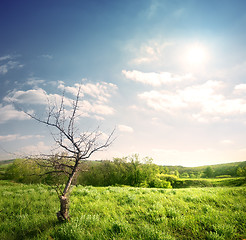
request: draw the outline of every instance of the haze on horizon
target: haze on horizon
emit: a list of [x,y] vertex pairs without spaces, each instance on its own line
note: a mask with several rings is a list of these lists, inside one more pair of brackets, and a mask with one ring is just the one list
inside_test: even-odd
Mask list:
[[226,1],[212,0],[205,1],[187,0],[182,1],[150,0],[102,1],[98,0],[82,1],[32,1],[2,0],[0,11],[0,24],[1,28],[0,49],[0,160],[14,158],[9,152],[19,155],[50,151],[53,141],[47,128],[30,119],[18,110],[20,106],[40,116],[44,116],[47,105],[47,96],[53,101],[59,102],[64,89],[68,108],[75,96],[80,85],[84,94],[80,104],[81,119],[78,123],[82,131],[92,131],[98,126],[107,135],[116,126],[116,140],[108,150],[94,155],[91,159],[109,159],[139,153],[141,157],[148,156],[153,158],[155,163],[165,165],[197,166],[242,161],[246,161],[246,30],[246,4],[244,0]]

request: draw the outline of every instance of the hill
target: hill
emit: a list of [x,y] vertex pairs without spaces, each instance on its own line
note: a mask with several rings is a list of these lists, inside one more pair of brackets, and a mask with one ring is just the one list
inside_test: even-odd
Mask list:
[[0,165],[3,165],[13,163],[15,159],[11,159],[7,160],[0,160]]
[[166,169],[166,168],[171,172],[178,171],[181,177],[193,177],[191,178],[203,177],[202,174],[209,168],[211,169],[213,173],[213,177],[224,176],[222,175],[227,176],[236,177],[237,175],[237,171],[238,167],[246,167],[246,161],[242,161],[244,162],[235,162],[222,164],[210,165],[195,167],[172,166],[161,166],[162,169]]

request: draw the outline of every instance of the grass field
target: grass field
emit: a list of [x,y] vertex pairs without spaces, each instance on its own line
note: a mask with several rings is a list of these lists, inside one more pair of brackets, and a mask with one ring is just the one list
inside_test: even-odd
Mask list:
[[70,201],[70,208],[71,218],[70,222],[62,224],[57,222],[55,214],[59,208],[59,203],[55,191],[44,185],[27,185],[14,183],[6,181],[0,181],[0,239],[4,240],[19,239],[114,239],[206,239],[246,239],[246,187],[230,187],[175,189],[147,189],[123,187],[107,187],[103,188],[78,186],[73,188]]

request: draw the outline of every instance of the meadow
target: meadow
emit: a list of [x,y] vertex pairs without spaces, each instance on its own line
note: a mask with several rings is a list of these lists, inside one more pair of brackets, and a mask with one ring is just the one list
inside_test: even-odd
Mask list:
[[232,187],[171,189],[120,187],[108,187],[74,186],[71,193],[70,202],[70,209],[71,221],[64,223],[58,223],[55,213],[59,210],[59,203],[56,192],[49,186],[41,184],[24,184],[1,180],[0,185],[1,196],[0,201],[0,239],[4,240],[19,239],[86,239],[157,239],[173,240],[178,239],[206,239],[210,240],[237,239],[246,239],[246,187]]

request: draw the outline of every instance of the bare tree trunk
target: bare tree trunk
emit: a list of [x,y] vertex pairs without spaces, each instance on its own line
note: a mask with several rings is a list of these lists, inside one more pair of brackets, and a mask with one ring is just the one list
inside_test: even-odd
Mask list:
[[[49,165],[50,155],[45,155],[48,159],[44,163],[44,167],[52,168],[50,173],[56,173],[58,174],[63,173],[70,177],[69,178],[63,191],[57,191],[60,202],[60,211],[56,213],[58,220],[63,221],[69,220],[69,190],[75,175],[78,170],[79,164],[82,160],[89,159],[93,153],[109,147],[113,141],[112,137],[114,132],[114,129],[105,141],[101,142],[102,132],[97,129],[92,132],[84,132],[80,133],[79,128],[75,126],[76,123],[80,116],[77,112],[81,102],[80,95],[82,84],[79,87],[76,98],[72,104],[72,109],[66,109],[64,91],[60,104],[55,103],[51,105],[47,97],[48,108],[47,117],[43,119],[27,112],[25,113],[33,119],[55,130],[52,134],[54,140],[58,147],[62,149],[67,153],[68,163],[64,162],[64,154],[53,156],[57,158],[54,165]],[[71,165],[71,161],[75,161],[73,166]]]
[[67,197],[65,196],[60,196],[60,210],[61,211],[57,212],[57,219],[60,221],[68,221],[69,219],[69,202]]
[[78,165],[79,161],[77,159],[76,162],[73,168],[73,170],[67,182],[62,195],[59,197],[60,201],[60,210],[61,211],[57,212],[57,217],[59,221],[68,221],[69,219],[69,197],[67,196],[67,192],[68,193],[72,183],[72,181],[77,171],[78,167]]

